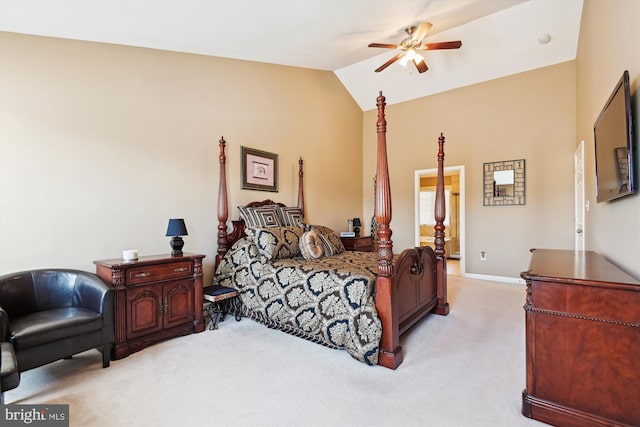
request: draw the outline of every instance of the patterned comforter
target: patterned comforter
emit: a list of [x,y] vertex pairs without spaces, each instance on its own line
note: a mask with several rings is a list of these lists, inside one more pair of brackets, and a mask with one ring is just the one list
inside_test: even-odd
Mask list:
[[344,349],[355,359],[371,365],[377,364],[380,341],[382,330],[375,306],[374,290],[377,267],[377,258],[375,253],[347,251],[337,255],[310,260],[299,257],[269,261],[262,257],[254,243],[246,238],[242,238],[230,249],[221,262],[216,273],[217,284],[238,289],[240,293],[240,314],[251,318],[269,326],[333,348]]

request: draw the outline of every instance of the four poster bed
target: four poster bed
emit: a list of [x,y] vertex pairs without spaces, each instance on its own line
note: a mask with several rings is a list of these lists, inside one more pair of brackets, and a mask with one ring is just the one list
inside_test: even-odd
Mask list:
[[228,233],[228,212],[225,145],[224,137],[220,141],[220,175],[218,205],[218,246],[216,260],[216,284],[239,289],[238,314],[249,317],[264,324],[330,347],[344,349],[353,357],[367,364],[377,364],[394,369],[402,363],[403,355],[399,340],[401,335],[428,313],[448,315],[444,225],[445,210],[443,169],[444,159],[444,136],[439,136],[438,169],[435,208],[435,251],[428,247],[409,248],[394,257],[390,226],[392,214],[386,143],[385,99],[381,92],[377,99],[377,169],[375,210],[377,222],[377,252],[361,252],[345,251],[338,236],[328,227],[304,224],[303,161],[299,161],[298,207],[293,208],[268,200],[239,207],[241,219],[232,221],[233,230]]

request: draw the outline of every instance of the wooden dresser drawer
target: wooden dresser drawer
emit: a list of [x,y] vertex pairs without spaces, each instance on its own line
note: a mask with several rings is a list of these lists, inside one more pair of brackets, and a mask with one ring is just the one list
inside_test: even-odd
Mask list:
[[126,284],[131,285],[178,278],[193,275],[193,263],[190,261],[182,261],[173,263],[135,267],[127,269],[126,278]]

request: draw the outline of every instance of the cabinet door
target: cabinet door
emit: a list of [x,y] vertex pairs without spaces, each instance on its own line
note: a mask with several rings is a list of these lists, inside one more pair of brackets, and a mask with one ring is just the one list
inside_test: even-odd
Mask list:
[[165,283],[163,286],[164,300],[164,327],[169,328],[194,321],[194,289],[193,280],[180,280]]
[[127,320],[127,339],[135,338],[162,330],[162,288],[160,284],[143,286],[127,289],[126,294]]

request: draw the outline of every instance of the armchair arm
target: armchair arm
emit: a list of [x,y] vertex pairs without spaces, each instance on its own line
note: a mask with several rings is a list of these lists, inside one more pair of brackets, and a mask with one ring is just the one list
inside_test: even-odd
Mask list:
[[92,273],[78,271],[77,274],[73,298],[73,305],[77,307],[81,307],[106,315],[111,314],[104,311],[109,310],[113,311],[114,293],[113,288],[98,276]]
[[9,318],[7,313],[0,305],[0,342],[10,341],[9,330]]

